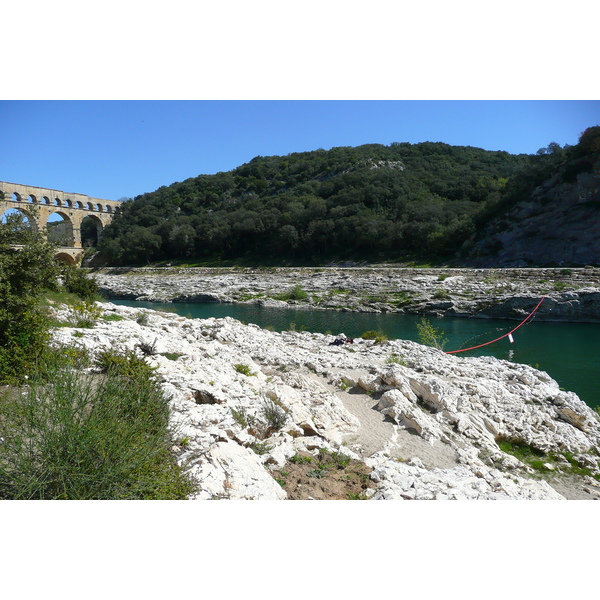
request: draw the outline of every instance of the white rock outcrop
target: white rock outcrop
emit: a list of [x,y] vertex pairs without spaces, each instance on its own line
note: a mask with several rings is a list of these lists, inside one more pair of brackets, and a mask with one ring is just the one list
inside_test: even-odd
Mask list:
[[[54,342],[84,346],[93,354],[108,348],[136,350],[140,343],[154,345],[156,354],[146,359],[156,368],[170,402],[172,426],[182,442],[179,455],[201,483],[196,499],[285,499],[286,493],[270,473],[300,451],[316,452],[321,447],[343,451],[371,466],[372,499],[556,499],[565,498],[544,480],[533,478],[531,468],[498,447],[498,439],[520,442],[549,454],[574,456],[597,475],[600,423],[596,414],[573,393],[564,391],[545,373],[528,366],[490,358],[459,358],[409,341],[397,340],[381,343],[363,340],[340,346],[329,345],[335,336],[303,332],[272,332],[228,318],[202,320],[106,303],[97,305],[106,313],[124,317],[119,321],[99,320],[93,329],[57,328]],[[376,451],[364,456],[364,441],[370,433],[360,417],[361,411],[379,411],[389,433]],[[595,480],[588,476],[587,487],[596,493]],[[271,421],[274,411],[281,419],[276,427]],[[57,316],[66,317],[64,308]]]
[[[543,295],[547,297],[536,314],[538,320],[600,322],[600,268],[488,269],[442,268],[418,269],[384,266],[380,267],[275,268],[269,269],[233,268],[160,268],[104,269],[93,274],[104,295],[111,298],[168,302],[220,302],[251,303],[271,307],[291,306],[366,312],[381,312],[459,316],[493,317],[520,320],[527,316]],[[306,294],[305,298],[290,297],[284,302],[282,292],[291,293],[298,285]]]

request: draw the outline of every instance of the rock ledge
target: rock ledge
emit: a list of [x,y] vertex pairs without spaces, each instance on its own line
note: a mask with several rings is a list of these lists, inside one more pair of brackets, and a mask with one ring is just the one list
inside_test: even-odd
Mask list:
[[[597,414],[571,392],[563,391],[547,374],[530,367],[489,358],[460,358],[408,341],[397,340],[380,343],[360,339],[351,344],[331,345],[335,336],[303,332],[272,332],[228,318],[196,320],[160,312],[98,303],[105,313],[125,317],[119,321],[99,321],[93,329],[56,328],[55,343],[81,345],[93,353],[109,348],[137,350],[139,343],[155,344],[157,354],[147,359],[157,370],[170,401],[172,424],[176,431],[178,459],[189,464],[202,485],[196,499],[286,499],[285,481],[275,477],[298,453],[318,454],[321,450],[358,460],[371,469],[364,495],[372,499],[550,499],[600,498],[598,456],[600,424]],[[502,440],[530,447],[552,459],[552,479],[498,447]],[[588,475],[567,478],[570,460],[586,466]],[[66,318],[69,310],[62,308],[56,316]]]

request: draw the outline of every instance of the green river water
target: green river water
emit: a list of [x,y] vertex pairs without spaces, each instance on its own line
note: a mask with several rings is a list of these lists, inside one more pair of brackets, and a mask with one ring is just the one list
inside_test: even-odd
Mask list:
[[[600,406],[599,386],[600,382],[600,324],[578,323],[558,323],[534,321],[515,331],[513,344],[506,338],[483,348],[462,353],[457,356],[493,356],[497,358],[530,365],[546,372],[564,389],[574,392],[591,407]],[[382,331],[388,338],[419,341],[417,327],[420,317],[385,313],[358,313],[337,311],[285,308],[267,308],[254,305],[209,303],[161,303],[109,300],[116,304],[175,312],[180,315],[193,318],[230,317],[276,331],[291,329],[336,334],[343,333],[350,337],[358,337],[367,330]],[[447,318],[430,318],[431,323],[443,332],[448,340],[444,349],[448,351],[474,346],[493,340],[514,329],[519,322],[495,319]]]

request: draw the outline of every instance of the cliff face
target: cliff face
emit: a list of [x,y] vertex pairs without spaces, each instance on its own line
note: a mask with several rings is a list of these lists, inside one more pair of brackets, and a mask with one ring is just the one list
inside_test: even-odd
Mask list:
[[481,233],[480,240],[471,247],[468,253],[468,263],[473,266],[500,266],[595,265],[600,264],[600,156],[596,154],[575,159],[562,166],[557,173],[533,191],[529,198],[516,204],[513,208],[490,223]]

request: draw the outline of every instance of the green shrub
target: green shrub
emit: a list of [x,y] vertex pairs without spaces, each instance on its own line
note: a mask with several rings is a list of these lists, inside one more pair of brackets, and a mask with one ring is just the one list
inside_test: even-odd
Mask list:
[[290,299],[297,300],[301,300],[306,299],[308,295],[306,291],[304,291],[302,287],[300,285],[296,285],[293,289],[290,295]]
[[[54,257],[55,247],[28,226],[22,215],[9,214],[5,223],[0,223],[0,383],[17,383],[23,380],[43,357],[47,351],[47,344],[50,338],[50,320],[40,301],[42,293],[45,289],[58,290],[59,266]],[[20,249],[15,249],[12,245],[19,245]]]
[[586,466],[581,464],[576,460],[571,452],[567,451],[563,453],[563,457],[567,460],[570,465],[568,471],[571,473],[576,475],[592,477],[597,480],[600,480],[600,475],[592,472],[590,468]]
[[3,409],[0,427],[0,499],[185,499],[198,488],[188,472],[178,464],[170,451],[174,438],[168,426],[169,412],[168,402],[154,381],[140,377],[124,377],[111,370],[105,375],[84,374],[74,369],[62,368],[54,372],[50,381],[34,382],[23,392],[5,393],[1,400]]
[[104,315],[100,318],[105,321],[112,322],[117,322],[125,319],[123,318],[125,317],[118,315],[114,314],[110,314],[108,315]]
[[344,453],[337,451],[330,452],[325,448],[320,448],[318,456],[321,464],[319,468],[324,469],[332,469],[330,468],[345,469],[350,463],[351,457]]
[[257,376],[255,375],[257,374],[252,372],[249,366],[242,364],[236,364],[235,363],[234,368],[238,373],[248,376]]
[[350,464],[351,458],[347,455],[340,452],[332,452],[332,456],[336,465],[340,468],[345,468]]
[[442,351],[448,340],[442,337],[444,332],[434,327],[428,320],[423,317],[420,323],[417,323],[418,336],[421,344],[430,346]]
[[327,476],[327,470],[323,466],[319,466],[319,468],[307,471],[307,476],[311,478],[323,478]]
[[272,400],[268,399],[262,402],[261,411],[263,416],[267,424],[267,429],[264,436],[267,437],[276,431],[280,430],[285,424],[288,417],[286,412],[282,407]]
[[114,349],[109,349],[100,352],[97,357],[95,363],[102,373],[135,379],[150,380],[153,378],[155,369],[149,365],[143,358],[138,357],[134,351],[128,350],[121,352]]
[[401,356],[394,353],[391,356],[385,360],[386,364],[397,364],[403,366],[407,366],[406,360],[402,357]]
[[370,330],[365,332],[361,335],[361,339],[372,340],[376,343],[380,343],[388,340],[388,337],[381,331]]
[[142,326],[147,326],[148,322],[149,316],[147,312],[139,312],[136,317],[136,323],[137,323]]
[[267,454],[267,453],[273,448],[264,442],[254,442],[254,443],[250,445],[250,447],[256,454],[261,455]]
[[522,461],[527,461],[531,459],[544,457],[545,453],[529,445],[524,442],[505,439],[500,439],[496,442],[502,451],[513,455]]
[[551,470],[545,465],[550,464],[556,464],[560,459],[566,459],[569,465],[566,468],[561,460],[560,464],[560,470],[573,475],[592,477],[596,479],[600,479],[600,475],[594,472],[588,467],[579,463],[570,452],[566,451],[560,456],[553,454],[548,454],[536,448],[529,445],[524,442],[501,438],[496,441],[501,450],[514,456],[524,463],[541,473],[549,472]]
[[245,428],[254,424],[254,418],[247,414],[246,410],[242,406],[239,410],[234,408],[230,408],[232,416],[237,423],[243,428]]
[[79,302],[71,306],[73,313],[72,326],[78,328],[93,328],[102,316],[102,310],[94,304],[89,302]]
[[161,355],[172,361],[175,361],[183,355],[182,353],[172,352],[162,352]]
[[285,301],[290,300],[305,300],[308,296],[307,292],[303,290],[303,289],[300,285],[296,285],[293,289],[287,292],[280,294],[275,295],[274,298]]
[[289,459],[290,462],[294,464],[308,464],[312,463],[314,459],[313,458],[312,456],[307,456],[296,454]]
[[62,265],[62,277],[66,291],[77,295],[82,300],[87,303],[91,303],[99,299],[99,292],[97,284],[95,280],[88,277],[84,270],[68,265]]

